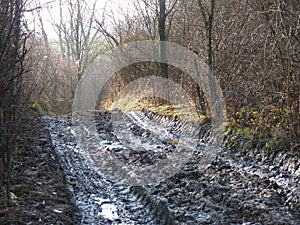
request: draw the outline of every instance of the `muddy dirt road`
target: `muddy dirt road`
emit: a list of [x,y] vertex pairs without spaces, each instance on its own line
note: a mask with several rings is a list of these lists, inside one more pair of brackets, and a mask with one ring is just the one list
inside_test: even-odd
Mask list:
[[[87,127],[78,121],[74,123],[70,117],[53,118],[44,116],[44,121],[51,135],[51,138],[64,170],[73,201],[79,209],[78,224],[248,224],[300,224],[300,187],[299,183],[300,175],[299,162],[294,162],[292,172],[285,170],[278,155],[278,160],[269,160],[259,161],[251,159],[233,157],[223,149],[219,150],[217,154],[211,154],[205,139],[205,132],[202,132],[203,140],[199,139],[193,142],[195,129],[188,125],[142,112],[133,112],[125,114],[118,112],[98,112],[95,116],[97,139],[94,140]],[[180,152],[184,148],[189,149],[190,157],[178,168],[157,183],[140,185],[123,182],[126,176],[121,179],[113,179],[114,173],[103,157],[103,152],[124,165],[134,165],[134,168],[150,165],[169,159],[173,160],[172,155],[176,151]]]

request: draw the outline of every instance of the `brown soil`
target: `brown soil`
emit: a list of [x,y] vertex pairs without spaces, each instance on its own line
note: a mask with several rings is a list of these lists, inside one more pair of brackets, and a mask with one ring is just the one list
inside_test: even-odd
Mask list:
[[76,209],[70,201],[70,197],[66,186],[67,182],[52,145],[49,133],[45,128],[42,120],[37,112],[30,111],[27,115],[22,130],[23,131],[19,138],[19,146],[14,157],[13,172],[11,186],[11,191],[12,201],[8,206],[2,195],[0,195],[0,224],[50,224],[76,224],[75,220]]

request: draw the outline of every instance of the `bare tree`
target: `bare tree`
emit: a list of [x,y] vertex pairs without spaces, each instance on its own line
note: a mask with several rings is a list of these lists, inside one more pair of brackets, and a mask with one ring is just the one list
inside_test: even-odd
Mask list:
[[[249,128],[254,137],[265,141],[274,138],[289,140],[294,143],[298,141],[300,127],[299,122],[299,77],[299,0],[284,1],[280,0],[271,0],[258,3],[254,0],[234,1],[197,0],[189,1],[179,0],[172,10],[174,1],[160,0],[145,0],[136,2],[136,7],[139,15],[126,15],[123,21],[119,21],[111,26],[102,26],[102,33],[116,46],[127,42],[141,40],[167,40],[185,46],[200,56],[205,57],[209,68],[215,70],[226,98],[231,125]],[[204,108],[207,104],[199,87],[195,86],[187,74],[180,74],[170,66],[166,68],[168,77],[180,83],[196,101],[201,106],[197,109],[203,114],[209,114],[209,109]],[[146,71],[143,66],[127,68],[124,74],[128,82],[141,75],[137,68],[146,73],[150,71],[156,74],[165,74],[165,65],[155,64],[157,65],[146,64],[158,68]],[[162,46],[161,59],[165,57]],[[168,14],[171,8],[173,13]]]
[[65,58],[58,52],[46,46],[44,39],[37,36],[32,36],[28,42],[28,46],[30,50],[27,56],[26,65],[30,70],[23,79],[23,88],[24,96],[29,100],[27,101],[42,112],[48,113],[52,115],[57,115],[66,114],[71,112],[72,104],[74,93],[77,83],[77,70],[76,65]]
[[8,1],[0,1],[0,188],[5,187],[7,199],[10,199],[10,185],[12,165],[12,155],[16,147],[16,143],[17,133],[19,126],[21,110],[20,109],[21,90],[23,74],[25,73],[24,62],[25,56],[27,52],[25,45],[27,37],[22,33],[21,26],[21,20],[25,2],[23,1],[6,0]]
[[198,0],[198,3],[202,17],[203,22],[205,26],[207,42],[207,63],[210,68],[212,68],[213,54],[212,42],[213,38],[213,32],[212,34],[213,28],[214,13],[215,7],[215,0],[210,0],[208,4],[210,5],[207,5],[207,2],[202,0]]
[[[166,32],[166,1],[164,0],[159,0],[159,17],[158,22],[159,20],[158,27],[159,35],[161,43],[160,46],[160,55],[161,61],[166,61],[166,51],[165,47],[166,47],[163,41],[167,41]],[[167,63],[162,63],[160,64],[161,70],[161,76],[167,78],[168,78],[168,67]]]
[[[79,82],[87,65],[93,61],[101,51],[100,52],[101,45],[101,41],[99,38],[99,30],[94,29],[95,25],[96,15],[96,5],[97,1],[90,2],[78,0],[74,1],[70,0],[66,2],[67,6],[60,0],[59,3],[60,11],[60,15],[59,22],[53,21],[54,26],[59,38],[60,46],[62,55],[72,62],[76,63],[78,70],[77,75]],[[67,7],[67,11],[66,13],[63,6]]]

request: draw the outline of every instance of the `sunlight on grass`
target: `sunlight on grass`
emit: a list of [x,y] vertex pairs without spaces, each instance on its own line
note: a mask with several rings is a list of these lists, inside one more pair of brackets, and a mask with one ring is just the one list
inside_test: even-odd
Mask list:
[[136,100],[136,96],[128,95],[123,97],[116,102],[110,106],[105,109],[109,110],[118,109],[124,112],[137,111],[146,111],[154,113],[162,116],[171,117],[177,120],[188,122],[194,122],[203,123],[207,118],[207,116],[201,115],[196,112],[195,106],[193,102],[181,102],[175,105],[174,104],[170,104],[165,100],[158,98],[149,97],[138,100]]

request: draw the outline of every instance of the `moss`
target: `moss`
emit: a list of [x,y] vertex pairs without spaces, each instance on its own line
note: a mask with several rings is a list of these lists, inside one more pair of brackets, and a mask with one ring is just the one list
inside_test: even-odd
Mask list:
[[236,126],[234,127],[228,127],[225,133],[225,136],[228,136],[230,134],[234,135],[238,135],[242,136],[246,138],[251,138],[253,133],[253,131],[248,127],[242,127]]
[[27,194],[31,191],[34,190],[34,186],[31,184],[19,184],[15,185],[12,185],[11,188],[12,192],[16,194],[15,195],[19,198],[22,198],[23,200],[23,195],[26,194]]
[[228,153],[221,155],[225,158],[230,159],[234,159],[234,160],[238,158],[236,154],[231,153]]
[[44,115],[55,116],[57,115],[57,112],[53,112],[56,110],[54,110],[50,107],[50,103],[45,102],[41,102],[35,101],[35,102],[31,104],[30,108],[40,115]]
[[41,114],[44,112],[42,108],[38,102],[36,100],[31,106],[31,108]]

